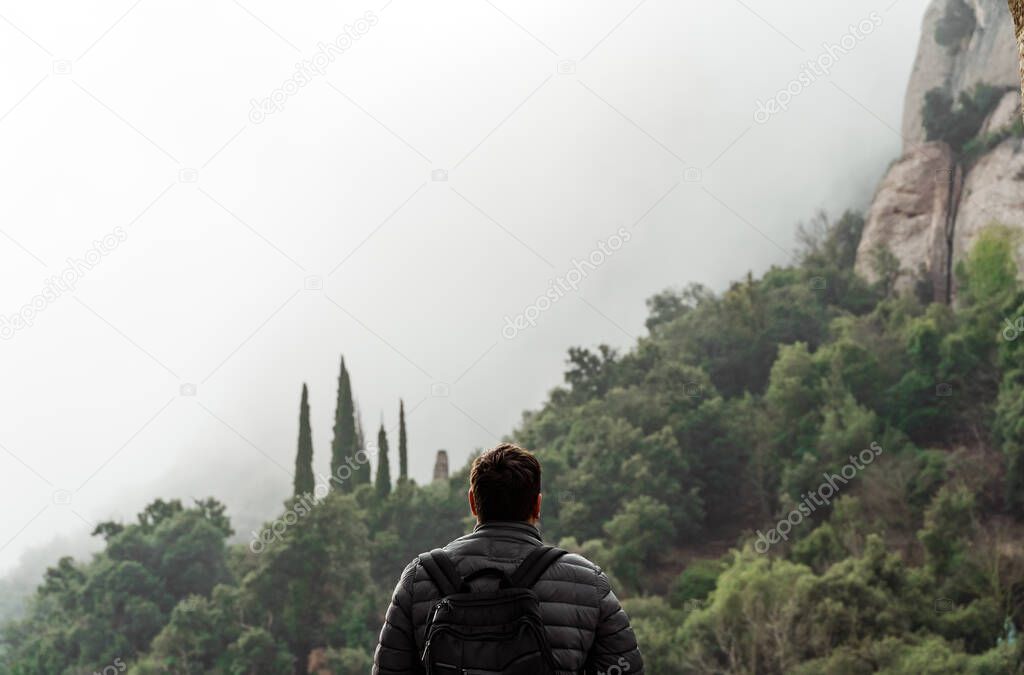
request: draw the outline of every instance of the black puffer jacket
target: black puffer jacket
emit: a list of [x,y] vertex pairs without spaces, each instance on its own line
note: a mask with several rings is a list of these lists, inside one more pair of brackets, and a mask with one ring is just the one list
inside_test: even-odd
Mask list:
[[[604,573],[596,565],[579,555],[568,554],[556,561],[534,585],[559,675],[643,674],[643,663],[632,628]],[[420,654],[424,646],[425,624],[428,612],[441,595],[418,560],[414,560],[405,569],[395,591],[374,657],[373,675],[421,674]],[[473,532],[450,543],[445,549],[462,577],[485,567],[495,567],[511,573],[534,548],[542,543],[538,530],[530,524],[518,522],[493,522],[477,526]],[[472,582],[473,590],[489,590],[496,580],[485,577]]]

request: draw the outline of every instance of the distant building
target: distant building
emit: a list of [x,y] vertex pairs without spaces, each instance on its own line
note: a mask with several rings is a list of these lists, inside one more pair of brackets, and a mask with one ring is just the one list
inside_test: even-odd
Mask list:
[[433,478],[433,482],[446,481],[449,479],[449,468],[447,451],[442,449],[437,452],[435,463]]

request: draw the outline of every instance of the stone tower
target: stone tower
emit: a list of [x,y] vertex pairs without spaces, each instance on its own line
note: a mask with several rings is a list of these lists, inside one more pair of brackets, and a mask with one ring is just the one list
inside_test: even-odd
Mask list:
[[449,479],[449,468],[447,451],[443,449],[437,452],[435,463],[433,478],[433,482],[446,481]]

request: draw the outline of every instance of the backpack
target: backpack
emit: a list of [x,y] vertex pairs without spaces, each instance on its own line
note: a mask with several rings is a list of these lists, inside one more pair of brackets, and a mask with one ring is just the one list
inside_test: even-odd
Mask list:
[[[444,597],[434,605],[428,614],[422,662],[426,675],[554,675],[555,665],[541,617],[539,600],[531,588],[546,569],[567,552],[550,546],[541,546],[534,549],[511,575],[496,568],[481,569],[463,579],[456,571],[454,564],[443,550],[437,549],[419,556],[420,562]],[[473,592],[468,584],[472,580],[487,575],[501,577],[497,591]]]

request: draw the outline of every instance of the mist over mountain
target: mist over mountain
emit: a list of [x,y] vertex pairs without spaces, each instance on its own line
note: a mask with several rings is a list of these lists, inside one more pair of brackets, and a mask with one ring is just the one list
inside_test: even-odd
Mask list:
[[[643,331],[643,300],[666,287],[697,281],[722,290],[730,280],[790,258],[795,223],[815,213],[867,205],[885,165],[899,150],[898,122],[925,2],[904,0],[889,7],[837,1],[784,3],[571,3],[554,10],[540,3],[363,6],[319,3],[287,10],[269,5],[184,3],[171,12],[145,3],[93,12],[77,5],[25,6],[5,13],[5,69],[0,130],[5,185],[0,306],[8,320],[118,226],[125,238],[50,303],[0,347],[10,387],[4,388],[3,472],[8,475],[0,566],[11,570],[22,552],[59,534],[84,541],[96,521],[132,518],[152,496],[221,496],[239,521],[256,524],[287,496],[299,385],[309,382],[318,470],[330,441],[335,369],[341,352],[349,358],[365,424],[395,424],[399,396],[410,406],[411,474],[426,481],[437,449],[447,448],[456,467],[476,448],[490,446],[557,383],[567,346],[605,343],[628,348]],[[635,237],[513,340],[501,330],[620,227],[634,228]],[[783,92],[816,59],[874,11],[882,23],[766,124],[754,119],[759,105]],[[252,101],[262,102],[368,10],[378,19],[325,69],[255,124]]]
[[[1024,427],[1024,273],[1024,133],[1010,16],[999,0],[903,0],[885,5],[829,2],[577,3],[554,10],[540,3],[284,7],[248,4],[162,8],[138,2],[108,16],[24,8],[2,19],[16,67],[1,91],[0,141],[10,193],[2,202],[0,356],[6,376],[0,462],[7,480],[0,543],[3,595],[0,664],[14,673],[349,673],[367,672],[397,575],[411,558],[466,531],[467,459],[505,438],[535,450],[544,468],[543,536],[604,566],[631,618],[649,670],[660,675],[1024,673]],[[443,448],[451,470],[434,473],[436,451]]]

